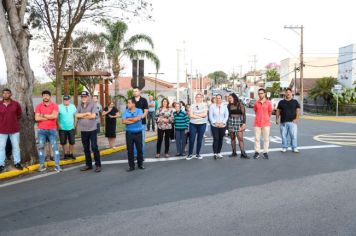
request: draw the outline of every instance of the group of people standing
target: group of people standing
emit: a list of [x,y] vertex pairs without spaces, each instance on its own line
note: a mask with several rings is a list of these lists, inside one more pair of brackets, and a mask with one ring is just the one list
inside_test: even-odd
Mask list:
[[[127,107],[122,116],[122,123],[126,125],[126,139],[129,167],[128,171],[134,171],[136,157],[138,169],[143,169],[146,129],[149,131],[152,124],[152,131],[157,130],[158,138],[156,146],[156,158],[161,158],[161,145],[164,141],[164,156],[169,157],[170,140],[175,140],[176,144],[177,156],[186,156],[186,160],[197,159],[203,159],[200,153],[204,136],[207,129],[207,124],[210,123],[213,140],[213,159],[223,159],[221,152],[227,129],[231,141],[232,151],[230,157],[237,157],[237,141],[239,145],[241,158],[251,158],[246,154],[243,136],[246,126],[246,108],[235,93],[228,95],[228,104],[224,103],[222,95],[216,95],[209,106],[204,100],[204,96],[198,93],[195,97],[195,103],[186,105],[182,102],[174,103],[171,108],[167,98],[162,99],[159,107],[151,95],[148,101],[141,96],[141,91],[137,88],[133,88],[134,96],[127,101]],[[97,141],[97,137],[100,127],[98,125],[100,112],[105,118],[105,135],[108,139],[109,146],[114,148],[116,133],[116,118],[121,115],[114,102],[110,102],[103,110],[95,97],[91,102],[89,94],[86,90],[81,93],[81,103],[76,107],[71,103],[68,95],[63,96],[63,103],[59,105],[51,101],[51,92],[46,90],[42,92],[42,102],[35,107],[35,118],[37,125],[39,172],[46,170],[45,161],[45,144],[49,142],[53,152],[56,172],[62,171],[57,143],[57,130],[63,150],[64,159],[75,159],[73,152],[75,141],[76,129],[80,131],[86,162],[81,171],[93,170],[91,152],[94,154],[95,166],[95,172],[101,172],[101,161]],[[9,89],[3,89],[2,94],[3,99],[0,105],[0,173],[4,170],[6,145],[10,140],[15,167],[21,170],[19,140],[19,120],[22,114],[20,105],[15,101],[11,99],[12,94]],[[282,153],[287,151],[289,137],[293,152],[298,153],[297,142],[297,123],[299,119],[299,103],[295,100],[291,89],[285,89],[285,99],[279,102],[276,115],[276,124],[279,124],[282,138]],[[266,97],[266,90],[262,88],[258,90],[259,98],[256,102],[253,109],[255,113],[254,125],[255,143],[255,159],[262,157],[268,160],[269,140],[272,110],[272,105]],[[260,144],[261,135],[264,141],[262,154]],[[196,151],[193,156],[194,146]]]

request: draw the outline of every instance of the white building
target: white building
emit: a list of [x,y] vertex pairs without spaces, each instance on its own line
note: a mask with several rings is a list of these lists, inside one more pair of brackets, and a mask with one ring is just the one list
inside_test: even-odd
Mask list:
[[[314,85],[315,81],[324,77],[332,77],[336,78],[338,74],[337,57],[304,57],[304,69],[303,73],[304,91],[308,92],[310,88]],[[295,66],[298,67],[300,66],[299,58],[288,58],[281,61],[280,69],[281,87],[283,88],[290,87],[294,87],[294,84],[296,84],[297,92],[299,92],[300,84],[300,75],[299,71],[295,74],[294,70]],[[295,83],[293,82],[295,78]]]
[[338,64],[339,62],[338,71],[338,82],[344,86],[350,88],[354,86],[353,84],[356,80],[356,44],[352,44],[344,47],[339,48],[339,53]]

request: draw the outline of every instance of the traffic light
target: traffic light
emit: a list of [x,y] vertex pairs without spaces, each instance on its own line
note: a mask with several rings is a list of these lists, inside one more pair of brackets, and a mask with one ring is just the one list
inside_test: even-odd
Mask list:
[[144,73],[144,60],[133,60],[132,63],[132,75],[131,86],[133,87],[137,87],[141,90],[145,86]]

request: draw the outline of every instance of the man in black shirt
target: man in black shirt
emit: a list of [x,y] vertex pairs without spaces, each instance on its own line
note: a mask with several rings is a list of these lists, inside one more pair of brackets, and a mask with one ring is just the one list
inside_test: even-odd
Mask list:
[[300,110],[300,106],[297,100],[293,99],[293,94],[291,89],[287,88],[285,92],[285,98],[278,103],[276,115],[276,124],[280,124],[280,130],[282,138],[282,152],[285,153],[288,148],[288,135],[290,138],[290,142],[292,149],[294,153],[299,153],[297,146],[297,124],[299,120]]
[[[139,88],[135,87],[134,86],[133,91],[134,97],[132,98],[136,100],[135,101],[136,108],[141,109],[143,113],[142,120],[142,151],[144,157],[145,138],[146,130],[146,120],[148,112],[148,103],[146,99],[142,97],[141,96],[141,92]],[[135,147],[134,152],[134,156],[137,157],[137,151]]]

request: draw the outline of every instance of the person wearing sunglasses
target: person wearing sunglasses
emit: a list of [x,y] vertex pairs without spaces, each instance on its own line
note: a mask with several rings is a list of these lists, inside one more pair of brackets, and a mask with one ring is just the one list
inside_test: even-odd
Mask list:
[[255,150],[254,159],[259,159],[260,155],[260,140],[261,134],[263,137],[264,144],[263,147],[263,155],[264,159],[268,159],[269,143],[270,127],[271,125],[270,120],[272,112],[272,107],[271,103],[266,97],[266,91],[263,87],[258,90],[258,96],[259,98],[254,105],[255,117],[254,123],[255,139]]
[[[203,95],[199,93],[198,93],[195,98],[196,99],[196,103],[192,104],[189,113],[190,120],[189,129],[190,134],[189,139],[189,152],[187,157],[186,158],[187,160],[191,160],[192,158],[196,158],[200,160],[204,158],[200,155],[200,154],[204,133],[205,133],[208,119],[207,120],[208,114],[208,108],[207,104],[203,102]],[[196,138],[197,140],[196,150],[196,154],[197,155],[193,156],[193,152],[195,141]]]

